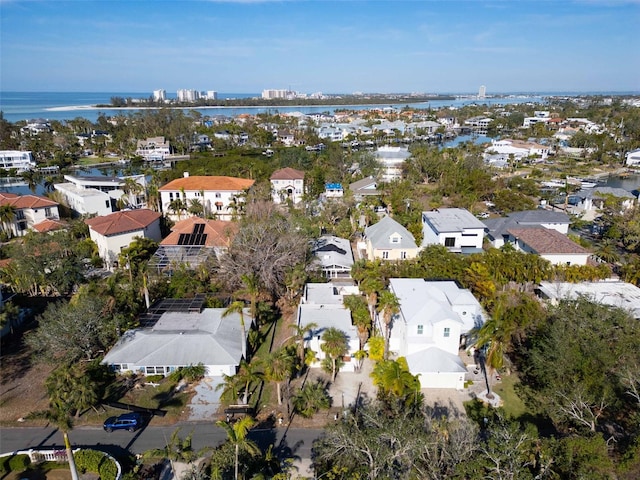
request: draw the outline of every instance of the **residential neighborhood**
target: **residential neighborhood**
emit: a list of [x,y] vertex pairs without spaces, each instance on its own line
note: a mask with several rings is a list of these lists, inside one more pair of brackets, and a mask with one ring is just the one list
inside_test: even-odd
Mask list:
[[[144,122],[112,120],[92,126],[53,123],[50,130],[5,122],[13,140],[3,140],[7,186],[16,181],[32,193],[0,193],[3,372],[22,368],[22,377],[5,377],[0,408],[2,425],[41,426],[37,413],[61,403],[80,428],[101,424],[125,408],[152,413],[148,425],[190,422],[323,430],[329,436],[349,427],[358,410],[390,419],[440,413],[442,419],[460,418],[476,439],[486,429],[533,428],[549,432],[534,438],[557,457],[569,441],[583,441],[614,465],[625,454],[640,466],[630,446],[639,432],[632,413],[637,407],[637,368],[640,362],[634,343],[640,306],[640,205],[640,172],[633,163],[640,132],[631,128],[637,108],[618,102],[615,121],[587,113],[609,111],[609,104],[598,98],[558,99],[543,105],[504,105],[433,110],[395,107],[317,114],[244,114],[235,118],[192,116],[177,110],[143,111]],[[55,140],[62,131],[73,132],[77,142],[60,162],[32,141]],[[315,442],[316,468],[331,473],[330,445]],[[17,379],[30,377],[38,395],[28,395]],[[88,393],[77,397],[63,393],[75,388]],[[130,141],[118,143],[125,128]],[[583,360],[597,358],[585,369]]]

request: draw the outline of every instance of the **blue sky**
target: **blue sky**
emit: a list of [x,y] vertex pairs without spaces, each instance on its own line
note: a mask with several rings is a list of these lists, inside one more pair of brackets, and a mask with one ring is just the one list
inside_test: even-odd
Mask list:
[[285,88],[308,93],[395,92],[476,93],[480,85],[486,85],[488,93],[546,91],[640,91],[640,1],[609,0],[413,1],[182,1],[0,0],[0,89],[7,91],[75,91],[150,92],[161,87],[173,93],[180,88],[240,93],[260,92],[267,88]]

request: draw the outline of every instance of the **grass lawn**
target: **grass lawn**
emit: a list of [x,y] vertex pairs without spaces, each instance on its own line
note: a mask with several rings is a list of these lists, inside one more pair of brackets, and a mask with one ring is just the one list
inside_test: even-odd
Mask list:
[[500,383],[494,386],[494,390],[500,397],[503,401],[503,408],[505,413],[508,417],[515,418],[519,417],[526,413],[527,411],[525,404],[518,396],[515,390],[515,385],[520,382],[516,374],[507,375],[502,376],[502,379]]
[[23,471],[11,472],[4,477],[4,480],[19,480],[23,479],[34,480],[71,480],[71,475],[68,464],[64,463],[57,464],[52,462],[45,462],[45,463],[31,466],[27,469]]

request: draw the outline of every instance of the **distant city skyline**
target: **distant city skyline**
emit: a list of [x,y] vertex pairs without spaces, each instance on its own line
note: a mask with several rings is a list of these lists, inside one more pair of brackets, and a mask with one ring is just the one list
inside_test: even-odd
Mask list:
[[181,90],[251,93],[283,89],[306,93],[479,93],[480,86],[486,86],[486,95],[514,92],[623,92],[640,90],[640,50],[636,32],[640,13],[639,0],[497,1],[273,1],[269,0],[191,1],[51,1],[0,0],[0,90],[5,91],[152,92],[159,89],[174,93]]

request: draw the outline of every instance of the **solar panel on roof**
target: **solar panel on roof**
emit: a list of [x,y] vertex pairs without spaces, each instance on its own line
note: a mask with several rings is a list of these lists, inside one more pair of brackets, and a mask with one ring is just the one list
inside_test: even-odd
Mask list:
[[202,234],[204,231],[205,225],[203,224],[195,224],[193,232],[195,234]]
[[189,234],[180,234],[179,237],[178,241],[178,245],[186,245],[188,240]]

